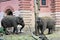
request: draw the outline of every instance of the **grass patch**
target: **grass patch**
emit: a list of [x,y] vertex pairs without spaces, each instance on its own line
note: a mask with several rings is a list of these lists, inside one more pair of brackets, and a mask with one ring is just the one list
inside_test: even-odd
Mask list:
[[36,40],[30,35],[5,35],[3,36],[5,40]]

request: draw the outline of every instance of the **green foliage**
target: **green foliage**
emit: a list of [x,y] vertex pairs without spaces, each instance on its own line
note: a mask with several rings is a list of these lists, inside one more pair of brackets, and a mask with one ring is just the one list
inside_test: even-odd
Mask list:
[[4,33],[3,28],[4,27],[0,27],[0,33]]
[[28,35],[5,35],[4,38],[6,40],[35,40],[32,36]]

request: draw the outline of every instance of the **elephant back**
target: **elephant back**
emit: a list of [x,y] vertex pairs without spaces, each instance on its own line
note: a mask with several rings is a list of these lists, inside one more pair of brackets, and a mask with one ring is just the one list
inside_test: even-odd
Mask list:
[[51,17],[44,17],[42,18],[44,21],[45,26],[46,24],[46,28],[51,28],[55,26],[55,19]]
[[55,24],[55,19],[51,17],[41,17],[41,18],[43,22],[43,29],[45,30],[47,28],[53,28]]
[[4,27],[12,27],[13,23],[16,19],[14,16],[5,16],[1,21],[1,25]]

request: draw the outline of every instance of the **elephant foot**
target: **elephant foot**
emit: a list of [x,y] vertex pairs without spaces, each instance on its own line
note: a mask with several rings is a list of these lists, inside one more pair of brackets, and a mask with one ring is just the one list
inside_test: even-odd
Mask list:
[[6,33],[5,31],[5,35],[9,35],[11,34],[7,31]]
[[13,34],[20,34],[17,32],[11,34],[15,35]]
[[13,31],[12,34],[18,34],[18,32]]
[[44,35],[44,33],[39,34],[42,35]]
[[33,32],[34,35],[39,36],[41,34]]
[[20,31],[20,33],[23,33],[25,31]]
[[18,32],[14,34],[20,34]]
[[51,34],[53,33],[49,33],[47,34]]
[[41,32],[41,36],[42,35],[45,33]]

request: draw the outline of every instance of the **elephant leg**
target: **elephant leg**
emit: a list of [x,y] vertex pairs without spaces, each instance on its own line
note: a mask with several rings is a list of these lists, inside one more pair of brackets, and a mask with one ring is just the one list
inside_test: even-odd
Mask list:
[[39,26],[35,26],[35,32],[32,33],[35,34],[37,37],[40,33],[39,32]]
[[52,34],[55,30],[55,27],[53,25],[51,32],[52,30]]
[[51,34],[51,29],[49,27],[48,32],[48,34]]
[[13,33],[17,32],[15,33],[18,34],[18,30],[17,27],[14,27],[13,32]]
[[13,29],[13,33],[15,33],[15,26]]
[[37,29],[37,34],[39,35],[40,34],[39,30],[40,28],[39,27],[41,26],[38,26]]
[[45,31],[41,30],[41,34],[45,34],[43,32]]
[[14,26],[13,33],[17,32],[15,33],[18,33],[18,30],[16,22],[13,22],[13,28]]
[[41,34],[45,34],[43,33],[44,31],[42,25],[40,28],[41,32]]
[[3,28],[4,33],[6,34],[6,28]]
[[52,28],[51,31],[52,34],[55,29]]
[[12,24],[14,28],[13,29],[13,33],[19,34],[18,33],[18,31],[17,24],[14,20]]
[[9,33],[6,29],[5,27],[3,30],[7,36],[8,34],[9,36]]
[[21,32],[21,31],[24,27],[24,25],[22,25],[22,27],[20,29],[20,34]]
[[15,30],[17,35],[18,33],[18,29],[16,25]]
[[44,32],[42,28],[41,29],[41,34],[45,34],[42,32]]

